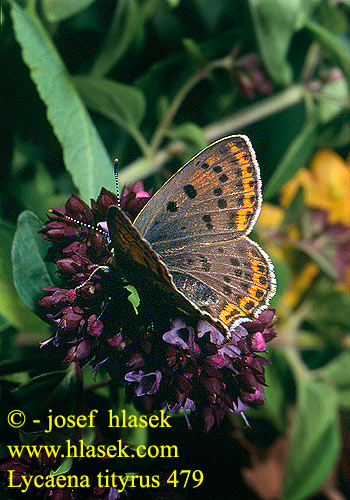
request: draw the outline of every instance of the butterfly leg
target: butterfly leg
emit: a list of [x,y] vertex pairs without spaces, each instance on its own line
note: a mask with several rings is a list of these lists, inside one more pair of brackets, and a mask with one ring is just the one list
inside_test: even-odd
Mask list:
[[108,273],[110,272],[110,267],[108,266],[97,266],[92,272],[89,276],[84,282],[74,288],[77,290],[81,288],[87,284],[88,282],[96,272],[101,271],[107,274]]

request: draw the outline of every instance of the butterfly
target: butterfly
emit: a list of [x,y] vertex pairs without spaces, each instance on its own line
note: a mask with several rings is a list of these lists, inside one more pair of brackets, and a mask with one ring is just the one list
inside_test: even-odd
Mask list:
[[142,281],[143,290],[155,290],[187,314],[205,315],[209,321],[226,334],[243,321],[251,320],[267,307],[276,287],[273,266],[267,254],[253,241],[247,237],[254,225],[260,212],[262,201],[260,173],[255,154],[249,139],[243,135],[232,135],[213,143],[199,153],[174,174],[147,203],[132,224],[126,215],[116,206],[110,206],[107,217],[107,225],[116,263],[130,276],[130,280]]

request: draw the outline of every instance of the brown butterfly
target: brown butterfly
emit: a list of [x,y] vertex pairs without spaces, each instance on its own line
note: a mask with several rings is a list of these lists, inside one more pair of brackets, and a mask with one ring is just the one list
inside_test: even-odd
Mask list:
[[276,289],[273,267],[268,255],[254,242],[247,237],[254,225],[260,212],[262,200],[260,174],[254,151],[248,138],[243,135],[233,135],[215,142],[200,152],[167,181],[149,201],[132,224],[125,214],[116,205],[109,208],[107,220],[109,234],[114,250],[116,263],[135,284],[142,279],[143,289],[156,290],[158,294],[162,293],[178,307],[188,314],[203,314],[221,330],[229,331],[244,320],[251,320],[267,307]]

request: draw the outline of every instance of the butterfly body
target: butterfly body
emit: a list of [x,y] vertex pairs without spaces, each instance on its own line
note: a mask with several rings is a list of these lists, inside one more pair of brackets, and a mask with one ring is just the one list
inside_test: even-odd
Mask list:
[[247,136],[235,135],[220,140],[204,149],[169,179],[149,201],[132,224],[116,206],[109,209],[107,222],[110,236],[116,255],[116,260],[120,259],[126,268],[137,267],[148,285],[165,293],[181,309],[190,314],[202,312],[220,329],[228,331],[241,322],[252,319],[267,306],[275,291],[275,279],[272,265],[266,253],[255,243],[247,237],[255,223],[260,211],[262,200],[260,174],[254,151]]

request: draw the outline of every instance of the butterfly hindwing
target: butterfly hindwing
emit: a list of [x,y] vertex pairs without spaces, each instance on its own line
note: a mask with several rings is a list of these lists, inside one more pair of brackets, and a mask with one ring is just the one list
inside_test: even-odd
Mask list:
[[217,318],[227,327],[235,325],[244,320],[251,319],[267,306],[275,291],[275,282],[272,264],[266,253],[255,243],[245,236],[236,240],[210,244],[200,243],[194,247],[190,245],[173,246],[170,252],[161,252],[160,256],[172,275],[176,287],[190,300],[194,302],[203,310],[208,312],[212,317]]

